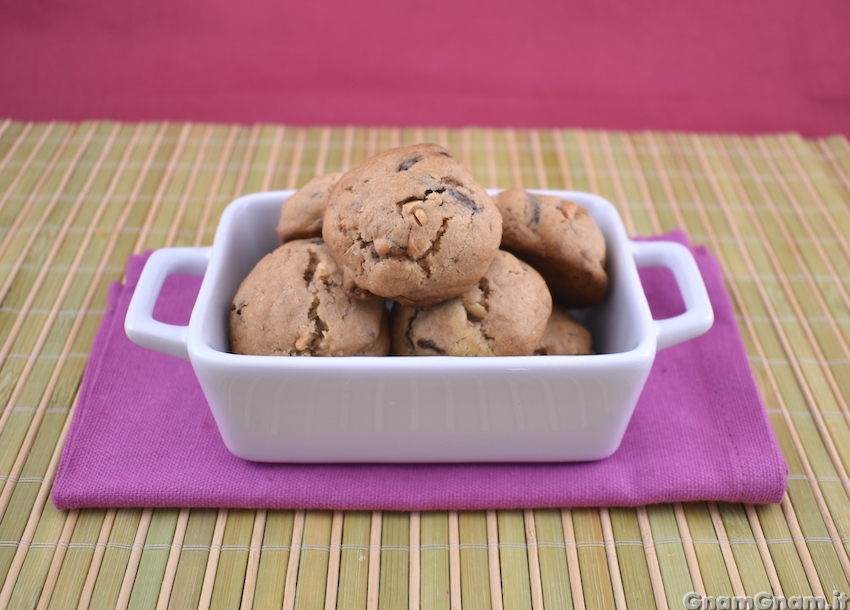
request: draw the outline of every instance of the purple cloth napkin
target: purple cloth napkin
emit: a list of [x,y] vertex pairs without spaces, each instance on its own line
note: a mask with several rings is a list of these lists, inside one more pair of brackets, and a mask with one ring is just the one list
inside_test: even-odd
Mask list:
[[[787,468],[760,400],[717,261],[703,248],[692,248],[710,294],[716,318],[713,328],[701,337],[659,352],[620,449],[607,460],[581,463],[403,465],[310,465],[250,463],[235,457],[226,449],[189,363],[136,346],[125,335],[122,322],[146,257],[132,257],[128,263],[127,284],[111,286],[107,312],[97,335],[53,489],[53,501],[59,509],[93,507],[218,507],[371,510],[410,510],[606,506],[629,506],[679,501],[780,502],[785,489]],[[159,299],[154,317],[166,322],[186,324],[200,284],[199,278],[170,277]],[[683,310],[682,300],[668,270],[644,269],[640,274],[655,318],[669,317]],[[677,241],[691,247],[685,235],[679,231],[657,238]]]

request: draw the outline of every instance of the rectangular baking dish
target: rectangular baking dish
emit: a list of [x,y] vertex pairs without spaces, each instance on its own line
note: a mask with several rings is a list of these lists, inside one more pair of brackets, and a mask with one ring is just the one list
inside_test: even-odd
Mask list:
[[[610,290],[602,305],[573,313],[592,333],[597,354],[588,356],[462,357],[285,357],[236,355],[228,352],[228,319],[231,301],[239,285],[260,258],[280,244],[274,231],[282,206],[293,190],[246,195],[232,202],[223,213],[212,247],[160,249],[152,254],[140,278],[125,320],[126,335],[137,344],[191,362],[227,448],[245,460],[272,462],[516,462],[597,460],[611,455],[618,448],[658,350],[703,334],[713,324],[713,312],[695,260],[687,248],[672,242],[637,242],[629,240],[615,207],[599,196],[582,192],[536,191],[571,199],[589,210],[606,239]],[[204,277],[188,326],[172,326],[152,319],[153,306],[167,276],[185,273]],[[687,310],[672,319],[653,321],[638,275],[638,267],[663,266],[673,271]]]

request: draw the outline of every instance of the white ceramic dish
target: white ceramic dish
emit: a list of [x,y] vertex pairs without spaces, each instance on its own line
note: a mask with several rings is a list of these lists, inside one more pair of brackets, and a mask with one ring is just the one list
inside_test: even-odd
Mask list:
[[[701,335],[713,324],[713,312],[701,277],[690,251],[675,242],[630,242],[614,206],[596,195],[576,192],[547,191],[575,201],[589,209],[607,240],[610,291],[602,305],[575,313],[592,332],[597,355],[475,358],[451,357],[278,357],[229,354],[227,324],[232,297],[257,260],[279,245],[274,231],[283,203],[292,190],[247,195],[231,203],[223,214],[212,247],[159,249],[151,256],[141,276],[124,322],[128,337],[139,345],[191,361],[227,448],[246,460],[281,462],[443,462],[580,461],[605,458],[617,450],[658,350]],[[204,277],[188,326],[171,326],[152,319],[153,307],[166,277],[180,272]],[[681,316],[654,322],[637,274],[638,266],[663,266],[673,271],[687,309]]]

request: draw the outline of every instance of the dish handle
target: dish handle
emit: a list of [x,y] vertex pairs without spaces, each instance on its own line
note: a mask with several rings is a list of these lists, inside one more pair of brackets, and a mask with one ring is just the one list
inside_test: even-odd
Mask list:
[[665,241],[641,242],[632,241],[631,246],[635,262],[638,267],[663,267],[669,269],[673,274],[685,304],[685,312],[671,318],[660,320],[654,320],[658,351],[701,335],[710,329],[714,320],[714,312],[701,274],[692,253],[680,243]]
[[188,326],[173,325],[158,321],[153,318],[154,306],[166,280],[170,275],[181,274],[204,276],[213,250],[209,247],[175,247],[155,250],[146,263],[129,304],[125,320],[125,331],[130,340],[143,347],[188,360],[188,350],[187,346]]

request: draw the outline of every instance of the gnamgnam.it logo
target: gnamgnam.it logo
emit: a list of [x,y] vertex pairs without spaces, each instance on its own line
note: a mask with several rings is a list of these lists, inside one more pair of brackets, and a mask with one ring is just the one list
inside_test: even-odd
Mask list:
[[786,597],[778,596],[765,592],[759,592],[752,596],[704,596],[695,592],[690,592],[684,595],[683,600],[684,607],[689,610],[847,610],[850,599],[844,592],[833,591],[832,604],[828,604],[825,598],[817,596],[792,596]]

